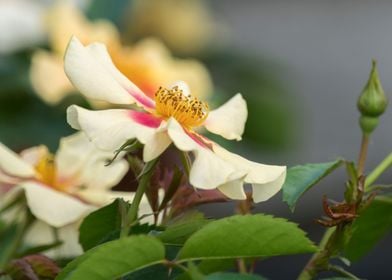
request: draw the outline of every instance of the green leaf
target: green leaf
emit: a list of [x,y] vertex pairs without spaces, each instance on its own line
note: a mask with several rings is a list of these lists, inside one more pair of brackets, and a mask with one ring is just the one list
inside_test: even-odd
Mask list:
[[[170,271],[170,279],[180,280],[176,277],[183,273],[183,270],[177,267],[172,267],[170,268],[161,264],[156,265],[150,266],[145,268],[126,275],[121,280],[139,280],[141,279],[146,280],[167,279]],[[166,259],[174,259],[177,254],[179,250],[179,246],[174,246],[168,245],[170,246],[165,246],[166,255]]]
[[392,198],[383,196],[379,196],[372,202],[368,208],[364,210],[354,222],[352,228],[352,236],[345,249],[345,256],[352,261],[356,261],[358,260],[373,248],[373,246],[389,232],[392,230]]
[[331,278],[323,278],[319,280],[352,280],[352,278],[340,277],[333,277]]
[[349,179],[346,183],[346,189],[344,195],[345,199],[348,203],[352,203],[356,200],[358,185],[357,187],[358,180],[358,176],[356,168],[356,164],[353,162],[346,162],[346,171]]
[[[148,234],[158,228],[154,225],[151,225],[146,223],[144,224],[136,224],[132,226],[128,235]],[[121,230],[119,229],[118,229],[111,232],[102,239],[97,245],[111,241],[121,238],[120,237]]]
[[105,166],[109,166],[110,165],[116,160],[120,153],[125,152],[133,152],[136,150],[140,149],[142,146],[142,145],[139,141],[134,139],[129,139],[131,140],[127,140],[121,147],[114,151],[114,154],[112,158],[106,162]]
[[86,251],[99,244],[106,240],[110,234],[114,231],[119,230],[121,226],[121,219],[119,207],[120,207],[120,200],[116,199],[113,203],[97,210],[88,215],[83,221],[80,227],[80,232],[79,241],[85,251]]
[[286,180],[283,186],[283,199],[289,206],[292,212],[294,211],[296,203],[301,196],[308,190],[326,176],[330,173],[337,168],[343,164],[343,160],[339,159],[331,162],[322,163],[301,165],[292,167],[288,169]]
[[182,245],[192,234],[200,229],[209,223],[210,221],[206,219],[202,213],[198,212],[190,212],[192,213],[187,213],[179,219],[173,223],[168,225],[165,231],[157,236],[161,241],[167,244],[176,245]]
[[[204,274],[206,275],[214,273],[223,271],[227,271],[235,267],[236,263],[236,259],[205,259],[201,261],[200,261],[197,266],[199,271]],[[190,280],[190,278],[188,274],[187,273],[183,273],[177,277],[176,280]]]
[[78,266],[78,265],[82,263],[90,257],[99,247],[100,246],[97,246],[84,253],[84,254],[73,260],[68,262],[65,267],[61,270],[60,274],[57,276],[56,280],[58,280],[71,279],[71,278],[67,276],[72,273]]
[[310,240],[306,237],[304,232],[298,228],[296,224],[287,221],[281,218],[276,218],[266,215],[259,214],[255,215],[234,216],[211,222],[191,236],[185,243],[183,247],[178,254],[177,259],[182,261],[200,259],[232,258],[245,257],[264,257],[314,252],[316,248]]
[[209,275],[204,279],[207,280],[266,280],[268,279],[257,275],[246,274],[228,273],[215,273],[210,275]]
[[16,238],[18,231],[18,225],[16,224],[10,224],[9,226],[4,229],[0,232],[0,270],[7,263],[12,256],[11,256],[13,249],[14,243],[14,239]]
[[0,219],[0,236],[2,233],[4,229],[5,231],[5,229],[7,225],[4,221]]
[[[139,279],[147,280],[166,279],[170,279],[168,278],[169,272],[169,268],[160,264],[155,264],[157,265],[150,266],[140,270],[134,272],[122,277],[122,280],[141,280]],[[170,275],[174,275],[172,271]]]
[[181,183],[183,177],[183,173],[175,164],[174,169],[173,177],[170,184],[165,192],[164,198],[163,199],[159,207],[159,211],[163,210],[167,205],[170,200],[171,200],[175,193],[178,189]]
[[[85,251],[86,251],[100,244],[108,242],[120,238],[121,222],[121,211],[120,207],[122,202],[125,206],[126,209],[130,205],[120,199],[117,199],[109,205],[99,209],[87,216],[82,223],[80,230],[79,241]],[[138,234],[147,234],[152,230],[156,229],[156,226],[147,224],[136,224],[131,227],[129,234],[137,235]]]
[[189,262],[188,265],[188,270],[186,274],[188,275],[191,280],[205,280],[206,277],[205,276],[198,268],[193,262]]
[[165,257],[165,250],[163,244],[154,237],[142,235],[137,235],[105,243],[90,250],[67,265],[57,278],[57,280],[67,279],[72,280],[97,280],[116,279],[137,270],[163,262]]
[[232,259],[206,259],[201,261],[198,265],[199,270],[204,274],[208,274],[220,271],[225,271],[235,267],[236,263],[236,260]]

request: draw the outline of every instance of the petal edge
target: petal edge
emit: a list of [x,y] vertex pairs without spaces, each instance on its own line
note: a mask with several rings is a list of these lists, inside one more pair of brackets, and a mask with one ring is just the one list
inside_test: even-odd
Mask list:
[[242,139],[242,134],[243,134],[248,113],[246,103],[242,95],[238,93],[223,105],[216,109],[211,111],[208,116],[204,124],[205,128],[211,132],[219,135],[229,140],[236,140],[238,141]]

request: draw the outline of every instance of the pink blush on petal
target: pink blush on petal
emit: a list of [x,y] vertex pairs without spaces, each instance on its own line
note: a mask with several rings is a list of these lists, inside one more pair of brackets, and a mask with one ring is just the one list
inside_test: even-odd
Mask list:
[[132,89],[128,89],[129,94],[140,104],[144,106],[145,108],[154,109],[155,107],[155,102],[149,97],[141,92]]
[[205,148],[212,150],[212,144],[205,140],[207,140],[208,139],[198,134],[190,132],[186,130],[184,130],[189,137],[195,142],[202,147]]
[[0,195],[3,195],[10,191],[15,185],[11,184],[2,184],[0,187]]
[[153,128],[158,128],[160,125],[162,121],[163,120],[149,113],[137,111],[129,111],[129,115],[131,119],[137,123],[141,124],[141,125]]

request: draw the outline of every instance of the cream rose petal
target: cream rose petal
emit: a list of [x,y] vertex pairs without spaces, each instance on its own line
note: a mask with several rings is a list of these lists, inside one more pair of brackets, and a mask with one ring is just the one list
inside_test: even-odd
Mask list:
[[87,188],[100,189],[104,189],[109,188],[118,183],[127,171],[128,165],[126,161],[120,159],[115,161],[109,166],[105,166],[106,161],[113,157],[113,153],[100,150],[91,142],[83,132],[79,132],[67,137],[62,138],[60,142],[60,146],[55,158],[57,170],[57,181],[61,184],[62,180],[65,183],[71,183],[74,185],[82,185]]
[[28,205],[34,216],[54,227],[61,227],[79,220],[93,210],[93,207],[86,204],[71,196],[55,190],[36,182],[30,181],[21,184],[20,186],[24,189]]
[[230,152],[218,145],[214,143],[213,148],[214,152],[221,158],[235,166],[239,170],[247,170],[247,175],[244,180],[245,182],[250,183],[260,183],[262,184],[277,180],[282,174],[286,172],[286,167],[282,166],[270,165],[262,164],[248,160],[236,154]]
[[261,164],[256,162],[250,161],[240,156],[230,152],[224,149],[218,145],[214,143],[213,149],[216,154],[225,161],[231,164],[238,170],[243,170],[247,173],[244,179],[244,182],[252,184],[253,188],[253,198],[255,202],[259,202],[264,201],[268,199],[278,192],[282,187],[285,180],[286,172],[286,166],[281,166]]
[[76,37],[72,37],[65,54],[64,63],[65,72],[75,87],[88,98],[104,101],[116,104],[130,104],[137,103],[147,109],[151,109],[155,106],[153,101],[149,98],[135,85],[124,76],[114,65],[108,53],[106,48],[103,44],[97,43],[92,44],[86,47],[82,45]]
[[117,184],[124,176],[127,172],[129,167],[126,160],[117,160],[113,162],[107,167],[105,164],[107,160],[113,157],[113,155],[110,157],[104,155],[102,156],[97,155],[97,157],[93,158],[87,162],[82,171],[81,175],[81,179],[82,183],[87,189],[96,190],[100,190],[109,189]]
[[43,145],[38,145],[40,146],[35,146],[24,150],[20,153],[20,157],[26,162],[28,163],[32,166],[36,166],[42,158],[46,157],[50,152],[49,151],[47,147]]
[[101,65],[103,65],[122,87],[134,98],[136,103],[143,107],[147,109],[151,109],[155,107],[155,102],[142,91],[132,82],[124,75],[119,71],[113,63],[105,45],[100,43],[93,43],[86,47],[96,60],[100,62]]
[[232,164],[229,164],[217,156],[211,151],[204,148],[202,148],[195,151],[195,159],[192,165],[190,172],[190,183],[195,187],[202,189],[214,189],[227,183],[240,178],[244,176],[244,172],[239,172],[233,168]]
[[0,143],[0,169],[8,175],[17,177],[28,178],[35,177],[35,172],[34,167],[25,161],[21,158],[15,153],[4,145],[5,144]]
[[0,169],[0,197],[2,192],[5,192],[14,185],[18,183],[21,179],[19,178],[10,176],[6,174]]
[[60,140],[59,148],[56,154],[55,159],[56,166],[58,174],[57,175],[57,179],[60,180],[63,178],[77,177],[79,173],[82,169],[88,159],[96,148],[94,148],[94,144],[89,140],[83,132],[79,132],[72,135],[65,137]]
[[[92,204],[99,205],[104,205],[111,204],[115,199],[120,198],[130,203],[133,201],[135,194],[134,192],[113,191],[109,190],[100,190],[84,189],[78,192],[78,196],[86,200],[90,200]],[[148,205],[147,200],[144,196],[142,201],[146,202]],[[152,211],[151,209],[150,207],[150,211]]]
[[157,129],[155,134],[152,135],[150,139],[147,140],[144,146],[143,151],[143,159],[146,163],[156,158],[162,154],[172,142],[167,131],[167,124],[166,122],[162,122],[161,126]]
[[[7,189],[4,193],[0,182],[0,208],[3,208],[4,206],[9,205],[17,198],[21,195],[23,191],[20,187],[14,186],[8,189]],[[1,218],[4,222],[9,223],[19,222],[19,221],[23,220],[23,216],[20,213],[20,208],[18,207],[13,207],[8,210],[1,213]]]
[[134,193],[128,192],[120,192],[107,190],[93,189],[86,189],[88,188],[77,191],[77,196],[90,203],[94,205],[101,206],[103,206],[111,203],[117,198],[122,198],[126,201],[132,202],[134,195]]
[[188,135],[186,134],[184,130],[181,126],[174,118],[170,118],[168,121],[167,130],[169,136],[172,140],[176,147],[180,150],[185,152],[189,152],[195,150],[199,148],[198,144]]
[[244,131],[248,112],[247,113],[247,108],[246,103],[241,94],[237,94],[224,104],[218,108],[210,112],[204,124],[207,130],[215,134],[221,135],[223,137],[230,140],[241,140],[242,135]]
[[102,61],[106,61],[106,58],[101,59],[97,59],[96,54],[93,56],[91,49],[84,46],[81,43],[76,37],[72,37],[72,38],[68,45],[64,59],[64,69],[68,77],[77,89],[88,98],[100,100],[118,104],[133,104],[135,101],[131,95],[126,90],[111,72],[111,69],[107,69],[107,64],[102,65]]
[[266,201],[280,191],[285,181],[286,177],[286,170],[275,180],[267,183],[261,184],[255,184],[257,183],[252,184],[252,191],[253,199],[255,203]]
[[168,123],[168,133],[176,147],[183,151],[195,153],[195,159],[192,166],[190,176],[190,183],[197,188],[206,189],[218,188],[223,193],[230,198],[235,199],[243,199],[246,197],[243,189],[243,183],[252,183],[254,192],[253,197],[256,202],[264,201],[276,194],[281,188],[285,180],[286,166],[278,166],[261,164],[250,161],[240,156],[226,150],[213,142],[209,142],[204,145],[211,145],[207,147],[191,138],[178,123],[176,120],[172,119]]
[[[79,224],[80,223],[76,222],[57,229],[58,237],[63,244],[53,249],[44,252],[44,254],[52,258],[68,258],[77,256],[83,253],[83,250],[81,246],[78,241],[79,237]],[[37,220],[30,228],[25,237],[25,241],[28,245],[33,246],[37,246],[46,245],[54,243],[56,239],[53,228],[44,222],[39,220]]]
[[206,189],[213,189],[225,184],[230,181],[235,180],[245,175],[244,172],[236,170],[231,164],[229,164],[216,155],[208,147],[204,146],[200,143],[198,143],[188,135],[175,119],[171,118],[168,122],[168,133],[173,142],[179,150],[187,152],[194,152],[195,158],[190,171],[190,183],[197,188]]
[[234,180],[228,182],[218,187],[218,190],[222,192],[223,194],[232,199],[242,200],[246,199],[246,195],[243,186],[244,182],[242,176],[241,178]]
[[[117,109],[96,111],[91,111],[72,104],[67,110],[67,121],[73,128],[84,131],[88,138],[97,145],[98,148],[109,151],[113,151],[117,149],[127,141],[127,140],[137,138],[141,143],[145,144],[152,136],[155,133],[156,127],[160,125],[159,120],[155,119],[150,123],[144,123],[145,119],[139,119],[133,115],[138,114],[130,110]],[[149,114],[146,114],[148,119]]]

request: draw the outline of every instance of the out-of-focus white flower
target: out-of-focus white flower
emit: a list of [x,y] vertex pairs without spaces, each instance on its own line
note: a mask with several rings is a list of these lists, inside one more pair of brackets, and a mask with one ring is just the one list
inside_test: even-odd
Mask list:
[[51,257],[55,258],[74,257],[78,255],[82,254],[83,251],[79,243],[79,229],[80,223],[78,222],[72,223],[64,226],[59,229],[55,229],[42,221],[38,220],[32,224],[32,225],[26,233],[25,240],[26,244],[37,246],[44,245],[53,244],[58,241],[62,241],[64,245],[55,248],[45,252],[45,254]]
[[[112,201],[113,197],[118,196],[109,189],[118,183],[128,170],[128,164],[124,159],[113,162],[110,166],[105,166],[105,162],[112,157],[111,153],[100,151],[81,132],[61,139],[59,151],[53,156],[45,146],[34,147],[23,151],[19,156],[0,143],[0,187],[6,187],[11,194],[17,189],[24,190],[28,206],[34,216],[49,228],[49,226],[57,228],[61,231],[65,229],[76,228],[83,217],[96,208]],[[78,244],[72,241],[78,240],[70,235],[61,233],[60,236],[71,237],[71,242],[66,242],[61,250],[68,253],[77,253],[74,248],[80,248]]]
[[168,44],[171,49],[184,53],[192,53],[200,51],[208,45],[217,35],[218,24],[208,8],[207,1],[201,0],[136,0],[132,2],[131,14],[129,17],[129,25],[130,35],[142,37],[147,36],[155,36],[163,39],[164,42]]
[[45,9],[45,5],[41,2],[28,0],[4,0],[0,2],[0,54],[8,54],[29,47],[36,45],[43,41],[45,38],[45,30],[42,18]]
[[144,144],[143,157],[145,162],[151,161],[161,155],[166,148],[172,143],[180,150],[194,154],[194,159],[190,172],[190,182],[194,187],[202,189],[218,189],[228,197],[234,199],[246,199],[243,187],[244,182],[252,184],[254,202],[265,201],[278,192],[284,183],[286,172],[286,166],[275,166],[256,163],[229,152],[210,140],[197,133],[194,129],[203,125],[209,131],[231,140],[240,140],[243,133],[247,115],[247,108],[244,100],[239,93],[218,109],[208,112],[207,104],[192,96],[186,83],[180,82],[168,88],[161,87],[152,99],[129,80],[115,67],[104,45],[99,43],[95,43],[85,47],[74,37],[70,41],[65,57],[65,71],[75,87],[88,98],[100,100],[115,104],[127,105],[136,104],[141,108],[139,110],[125,109],[116,109],[96,111],[90,111],[74,105],[68,108],[67,117],[69,123],[73,128],[84,131],[87,135],[99,148],[110,151],[116,150],[129,139],[136,139]]
[[[37,0],[0,0],[0,54],[10,54],[14,52],[38,45],[46,40],[47,28],[43,19],[47,9],[53,4],[53,1]],[[67,1],[79,7],[86,7],[89,1],[83,0],[63,0],[63,2]]]
[[33,55],[30,76],[33,86],[38,95],[46,102],[50,104],[56,104],[69,94],[76,91],[65,75],[63,68],[63,57],[66,46],[72,35],[76,35],[85,44],[97,41],[103,43],[107,46],[116,66],[130,79],[152,97],[156,89],[161,85],[165,85],[170,81],[180,79],[188,82],[193,92],[204,98],[212,92],[212,83],[208,71],[199,61],[188,59],[175,59],[161,41],[154,39],[145,39],[129,47],[123,46],[120,41],[120,36],[114,25],[106,20],[98,20],[91,22],[75,6],[65,3],[59,3],[48,11],[46,19],[49,41],[52,51],[40,50]]
[[[56,258],[63,257],[73,257],[82,254],[82,249],[79,243],[79,231],[80,221],[65,225],[57,230],[57,233],[50,225],[38,219],[29,229],[25,236],[26,243],[36,246],[43,245],[52,244],[61,239],[64,245],[55,248],[45,252],[46,255]],[[120,197],[131,203],[135,193],[123,192],[97,193],[93,191],[94,192],[84,193],[84,197],[99,204],[112,202],[115,199]],[[140,220],[143,222],[153,223],[153,219],[152,210],[145,195],[142,200],[139,206],[139,217],[144,217]]]

